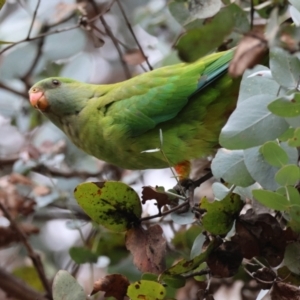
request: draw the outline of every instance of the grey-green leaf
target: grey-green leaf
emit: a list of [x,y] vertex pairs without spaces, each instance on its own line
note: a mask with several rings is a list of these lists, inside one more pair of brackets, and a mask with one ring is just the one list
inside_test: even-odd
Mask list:
[[219,178],[223,178],[225,181],[239,186],[246,187],[254,183],[255,182],[249,173],[246,167],[244,160],[244,152],[241,150],[228,150],[223,148],[218,150],[217,154],[212,162],[212,171],[215,177]]
[[86,300],[86,296],[84,291],[82,287],[77,283],[76,279],[72,276],[66,271],[60,269],[54,278],[52,290],[53,290],[53,300]]
[[282,49],[277,47],[272,47],[270,53],[270,67],[272,74],[274,78],[281,86],[286,87],[290,89],[294,89],[298,86],[300,70],[300,62],[297,56],[293,55]]
[[253,96],[240,103],[230,117],[228,121],[221,131],[220,138],[220,144],[227,149],[245,149],[263,144],[264,142],[275,139],[287,130],[289,126],[287,122],[284,119],[274,115],[267,109],[267,105],[274,99],[274,96],[266,94]]

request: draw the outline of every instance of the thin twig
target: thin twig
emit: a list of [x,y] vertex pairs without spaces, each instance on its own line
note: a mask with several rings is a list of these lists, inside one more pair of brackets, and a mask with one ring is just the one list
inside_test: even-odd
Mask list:
[[190,202],[186,201],[181,204],[165,212],[161,212],[155,215],[150,216],[146,217],[140,219],[140,223],[141,222],[152,219],[163,216],[167,215],[180,209],[185,207],[190,204],[188,203]]
[[150,63],[149,64],[148,58],[145,54],[134,32],[130,23],[124,10],[122,5],[121,4],[120,0],[116,0],[117,3],[124,18],[129,30],[131,33],[137,45],[143,56],[144,57],[147,64],[150,70],[153,70],[153,68]]
[[1,82],[0,83],[0,88],[4,89],[19,96],[26,98],[28,97],[28,94],[24,91],[25,92],[20,92],[8,86]]
[[2,50],[1,52],[0,50],[0,55],[4,53],[6,51],[10,49],[19,44],[26,42],[34,41],[47,36],[60,33],[62,32],[69,31],[74,29],[79,28],[80,25],[79,24],[72,26],[59,29],[58,29],[41,34],[31,38],[26,38],[17,42],[13,43],[15,44],[10,45]]
[[34,11],[30,26],[27,36],[26,40],[27,39],[29,39],[31,34],[32,30],[36,17],[38,9],[40,5],[41,0],[38,0],[37,4]]
[[[38,42],[37,47],[37,51],[34,59],[30,66],[25,75],[21,78],[26,85],[27,90],[28,89],[31,87],[31,83],[29,79],[31,74],[34,70],[40,59],[42,54],[42,50],[44,43],[44,38],[41,38]],[[44,30],[46,33],[48,29],[46,26],[43,30]]]
[[251,30],[253,29],[254,19],[254,14],[255,12],[253,0],[251,0],[250,7],[250,26]]
[[[101,14],[99,18],[104,27],[107,34],[111,39],[118,53],[121,63],[123,67],[124,72],[127,79],[131,78],[131,74],[128,67],[127,63],[124,61],[122,52],[118,43],[110,28],[106,22],[103,16]],[[94,0],[91,0],[91,5],[92,3],[93,8],[98,15],[100,13],[98,8]]]
[[49,299],[52,299],[52,292],[51,287],[46,277],[44,269],[39,255],[35,252],[30,244],[27,239],[27,237],[10,214],[10,213],[2,202],[0,202],[0,208],[2,211],[4,215],[10,222],[11,226],[17,233],[18,234],[21,241],[26,249],[28,253],[28,255],[31,259],[35,268],[37,271],[39,275],[39,277],[48,295]]
[[208,173],[197,180],[193,182],[193,186],[194,188],[198,187],[203,183],[213,177],[213,175],[211,171],[208,172]]

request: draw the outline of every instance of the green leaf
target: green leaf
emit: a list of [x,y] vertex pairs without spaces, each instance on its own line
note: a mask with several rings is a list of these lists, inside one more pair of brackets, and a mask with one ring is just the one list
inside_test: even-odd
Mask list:
[[151,281],[157,281],[158,277],[158,275],[156,274],[146,272],[144,273],[143,273],[141,278],[142,280]]
[[[274,180],[275,175],[280,168],[274,167],[267,163],[262,155],[259,150],[260,147],[255,147],[245,150],[244,149],[245,163],[247,168],[253,179],[257,181],[263,188],[271,190],[275,190],[279,187],[278,183]],[[281,147],[285,150],[288,155],[290,164],[296,164],[298,157],[297,149],[289,147],[286,143],[281,143]]]
[[289,213],[290,211],[290,216],[295,225],[300,223],[300,196],[299,192],[295,187],[291,186],[288,186],[284,187],[286,195],[290,202],[291,203]]
[[215,16],[211,22],[201,28],[197,28],[190,30],[180,38],[176,46],[177,50],[178,48],[179,55],[183,60],[188,62],[192,62],[214,50],[216,48],[222,43],[226,36],[230,34],[235,25],[235,20],[242,11],[240,7],[235,4],[231,4],[224,8],[217,14]]
[[277,167],[281,167],[286,164],[287,164],[289,159],[287,154],[277,143],[273,141],[271,141],[264,143],[260,148],[260,152],[261,152],[265,160],[271,165]]
[[300,115],[300,93],[294,93],[292,94],[283,96],[275,100],[268,105],[268,109],[274,114],[283,117],[292,118],[290,117],[295,117]]
[[166,292],[165,288],[159,283],[153,281],[141,280],[140,280],[129,285],[127,292],[127,294],[130,298],[132,300],[138,300],[142,299],[153,300],[161,300],[165,298]]
[[278,193],[267,190],[253,190],[252,193],[256,200],[265,206],[272,209],[281,211],[288,210],[290,204],[287,198],[282,195]]
[[[286,142],[291,139],[293,138],[295,130],[294,128],[288,128],[286,132],[285,132],[281,135],[278,137],[278,140],[281,142]],[[293,147],[290,145],[289,145],[289,146]]]
[[288,244],[285,250],[284,257],[284,264],[288,267],[290,271],[298,275],[300,275],[300,258],[299,260],[300,254],[300,244],[299,242],[296,242]]
[[294,132],[293,137],[288,140],[288,145],[291,147],[299,147],[300,145],[300,128],[296,128]]
[[169,286],[177,289],[182,287],[185,286],[186,282],[186,280],[183,276],[177,275],[164,275],[163,277],[163,281]]
[[240,103],[232,114],[221,132],[219,140],[221,145],[226,148],[231,150],[238,149],[245,149],[263,144],[265,142],[275,139],[283,133],[290,127],[284,119],[274,115],[267,109],[267,105],[275,98],[271,95],[265,94],[263,95],[257,95],[249,98]]
[[299,182],[300,178],[300,168],[296,165],[287,165],[285,166],[284,166],[277,172],[275,176],[275,180],[281,185],[283,186],[290,185],[294,185]]
[[77,186],[74,192],[74,195],[78,203],[82,208],[91,218],[95,222],[102,225],[107,228],[114,231],[124,231],[132,227],[132,225],[138,221],[141,215],[142,211],[140,200],[138,194],[130,187],[123,182],[108,181],[106,182],[89,182],[83,183]]
[[96,263],[98,259],[98,255],[92,252],[90,251],[92,250],[82,247],[72,247],[69,249],[69,253],[71,257],[77,264],[90,263]]
[[228,150],[223,148],[219,149],[215,157],[212,162],[211,166],[213,174],[216,178],[222,178],[227,182],[238,186],[247,187],[255,182],[249,173],[244,162],[244,152],[241,150]]
[[231,193],[227,197],[220,201],[216,201],[211,202],[205,197],[201,199],[200,205],[200,209],[204,209],[207,211],[202,218],[202,223],[204,228],[210,233],[214,235],[225,235],[229,232],[233,225],[234,221],[239,214],[244,205],[243,201],[241,200],[239,195]]
[[61,270],[55,275],[52,288],[53,292],[53,300],[86,300],[86,296],[84,291],[82,287],[78,284],[74,277],[70,275],[67,271]]
[[274,78],[281,86],[286,87],[290,89],[296,89],[298,85],[300,70],[300,62],[297,56],[293,55],[282,49],[277,47],[272,47],[270,53],[270,67],[272,74]]

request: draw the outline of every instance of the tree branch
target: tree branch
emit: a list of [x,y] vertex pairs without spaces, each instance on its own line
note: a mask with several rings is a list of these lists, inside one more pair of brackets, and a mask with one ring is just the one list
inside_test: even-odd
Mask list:
[[0,201],[0,208],[3,212],[4,216],[9,220],[12,228],[18,233],[20,240],[23,244],[28,252],[28,256],[31,258],[32,262],[38,273],[41,281],[48,295],[49,299],[52,299],[52,290],[50,285],[46,277],[42,263],[40,257],[33,249],[27,239],[27,237],[18,225],[17,223],[12,217],[7,209],[4,204]]
[[27,284],[18,278],[17,278],[2,268],[0,268],[0,288],[5,292],[11,297],[15,299],[26,300],[50,300],[41,294],[27,285]]

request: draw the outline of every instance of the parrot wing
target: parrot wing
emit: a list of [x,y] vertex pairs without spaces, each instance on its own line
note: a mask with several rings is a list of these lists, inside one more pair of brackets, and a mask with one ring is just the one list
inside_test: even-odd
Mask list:
[[169,67],[161,68],[124,82],[117,87],[111,90],[102,100],[100,106],[105,106],[106,111],[106,115],[111,117],[113,121],[112,127],[122,127],[122,131],[128,135],[134,137],[138,136],[154,128],[160,123],[173,119],[184,107],[188,102],[191,96],[198,93],[221,76],[226,73],[230,61],[234,52],[230,50],[226,52],[216,53],[203,58],[192,64],[180,64]]

